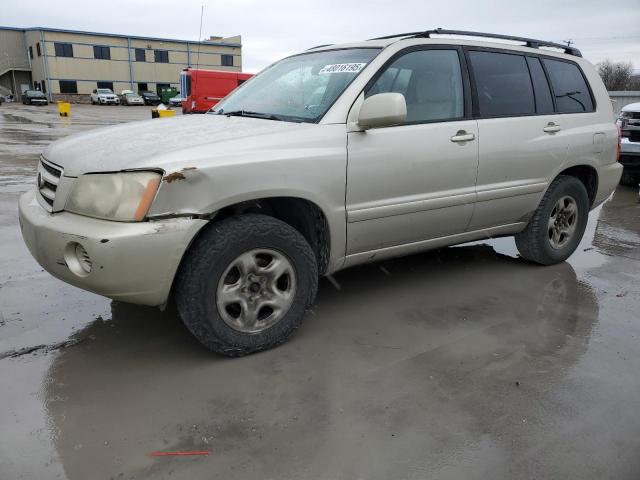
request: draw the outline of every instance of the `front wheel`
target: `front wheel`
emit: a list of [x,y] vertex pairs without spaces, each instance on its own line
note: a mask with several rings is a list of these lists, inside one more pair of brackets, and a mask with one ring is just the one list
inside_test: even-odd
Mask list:
[[284,222],[265,215],[247,214],[225,219],[212,225],[201,234],[184,258],[176,278],[175,293],[176,305],[185,325],[198,340],[209,349],[227,356],[240,356],[274,347],[288,339],[299,326],[306,311],[312,304],[317,290],[318,270],[315,255],[304,237],[296,230]]
[[586,189],[583,183],[575,177],[560,175],[552,182],[525,229],[521,232],[515,235],[516,245],[522,257],[528,260],[545,265],[550,265],[564,261],[574,252],[581,240],[587,224],[590,203]]

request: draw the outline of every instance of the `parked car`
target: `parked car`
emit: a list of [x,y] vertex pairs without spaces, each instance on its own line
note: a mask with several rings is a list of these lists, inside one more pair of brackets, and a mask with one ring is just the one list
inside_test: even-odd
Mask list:
[[620,161],[624,167],[621,184],[637,186],[640,182],[640,103],[632,103],[622,108],[618,121],[618,126],[620,127],[622,139],[621,144]]
[[143,99],[145,105],[151,105],[156,106],[160,104],[161,100],[159,96],[154,92],[150,91],[143,91],[139,93],[141,94],[140,95]]
[[27,90],[22,93],[21,99],[23,104],[28,105],[48,105],[48,100],[44,93],[38,90]]
[[179,94],[169,99],[169,105],[173,107],[180,107],[181,105],[184,100]]
[[123,90],[121,93],[121,104],[126,106],[133,105],[144,105],[144,101],[142,97],[131,90]]
[[103,88],[99,88],[93,90],[91,94],[91,103],[103,105],[108,104],[115,105],[119,105],[120,101],[117,95],[115,95],[111,89]]
[[623,169],[616,156],[620,140],[606,89],[594,67],[575,48],[532,39],[504,37],[510,44],[481,33],[434,30],[349,44],[317,47],[277,62],[220,102],[209,114],[127,124],[71,136],[51,144],[40,158],[37,187],[20,198],[20,221],[23,237],[32,254],[48,272],[69,283],[119,301],[163,306],[172,294],[181,317],[193,335],[209,348],[224,355],[238,356],[272,347],[286,340],[298,327],[315,298],[319,275],[327,275],[354,265],[497,236],[513,236],[523,259],[546,266],[564,261],[574,252],[584,233],[589,211],[604,202],[616,187]]

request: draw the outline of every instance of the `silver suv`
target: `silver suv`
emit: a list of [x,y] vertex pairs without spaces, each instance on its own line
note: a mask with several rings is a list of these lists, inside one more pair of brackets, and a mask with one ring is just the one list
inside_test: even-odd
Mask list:
[[541,41],[468,32],[438,30],[390,36],[352,44],[319,46],[274,63],[223,100],[209,114],[120,125],[81,134],[51,144],[41,157],[36,188],[19,200],[23,237],[33,255],[47,271],[66,282],[120,301],[162,306],[172,296],[187,327],[208,348],[231,357],[271,348],[291,336],[316,296],[318,278],[357,264],[490,237],[514,235],[523,259],[545,265],[562,262],[574,252],[583,234],[589,211],[607,199],[620,179],[622,167],[617,161],[619,137],[605,87],[591,64],[576,49]]

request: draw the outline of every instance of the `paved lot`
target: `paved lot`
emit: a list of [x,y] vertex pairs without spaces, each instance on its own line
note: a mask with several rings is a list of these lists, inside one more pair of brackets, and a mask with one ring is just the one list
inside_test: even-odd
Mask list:
[[[54,107],[40,108],[6,104],[0,107],[0,473],[2,479],[216,478],[233,479],[640,479],[640,206],[636,192],[620,186],[610,201],[592,213],[583,243],[568,263],[550,267],[536,267],[517,258],[512,239],[499,239],[351,269],[321,282],[317,304],[301,330],[284,347],[231,361],[208,353],[188,335],[174,312],[119,304],[66,285],[43,272],[22,244],[16,213],[18,195],[32,186],[37,157],[46,144],[65,135],[106,124],[150,117],[148,108],[74,106],[72,119],[57,118]],[[197,457],[149,457],[156,450],[207,450],[211,454]]]

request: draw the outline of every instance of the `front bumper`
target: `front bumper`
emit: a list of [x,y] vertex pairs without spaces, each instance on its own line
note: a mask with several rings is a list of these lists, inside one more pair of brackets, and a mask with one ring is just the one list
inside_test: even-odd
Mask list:
[[640,153],[633,152],[627,153],[622,152],[620,156],[620,162],[624,167],[625,172],[630,173],[640,173]]
[[621,143],[620,162],[624,167],[625,171],[629,173],[640,173],[640,142],[632,142],[627,138],[623,138]]
[[[167,301],[175,274],[185,251],[196,234],[207,222],[199,219],[180,218],[157,221],[129,223],[100,220],[65,212],[52,214],[42,209],[35,196],[35,191],[29,191],[20,197],[19,206],[20,224],[24,240],[31,253],[41,266],[55,277],[80,288],[120,301],[148,305],[162,305]],[[88,254],[92,265],[91,272],[83,276],[74,273],[67,263],[68,244],[79,243]]]
[[102,104],[116,104],[116,105],[120,103],[118,99],[109,99],[99,98],[99,103]]

